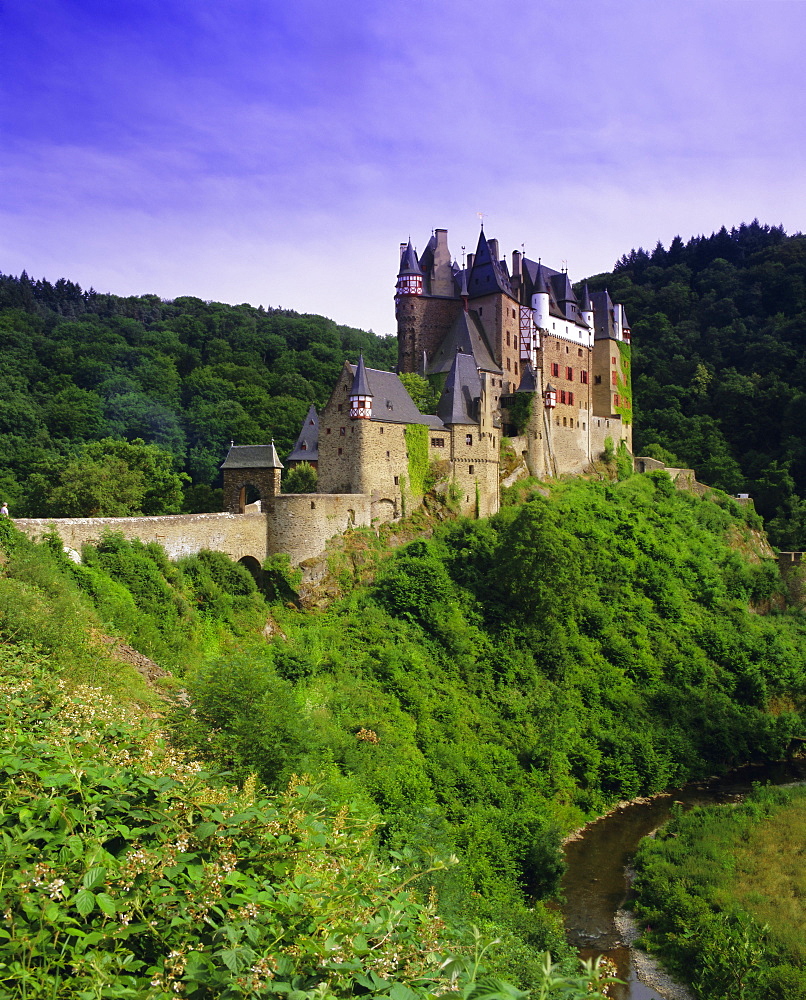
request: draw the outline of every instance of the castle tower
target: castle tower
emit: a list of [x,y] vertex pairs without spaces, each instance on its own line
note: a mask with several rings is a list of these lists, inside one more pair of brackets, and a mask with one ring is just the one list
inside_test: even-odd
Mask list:
[[410,241],[401,245],[401,258],[395,293],[395,305],[398,330],[398,371],[413,372],[424,374],[428,362],[461,309],[461,300],[458,293],[455,268],[452,263],[447,241],[447,230],[437,228],[419,259]]
[[246,446],[237,446],[232,444],[225,460],[220,467],[223,472],[223,490],[224,510],[234,514],[245,514],[247,494],[247,487],[252,486],[260,495],[264,511],[280,491],[280,479],[282,467],[273,440],[270,445]]

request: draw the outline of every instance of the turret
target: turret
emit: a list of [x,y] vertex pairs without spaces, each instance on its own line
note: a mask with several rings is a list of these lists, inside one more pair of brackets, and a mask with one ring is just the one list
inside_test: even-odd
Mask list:
[[373,395],[369,387],[363,355],[360,355],[349,396],[351,419],[370,419],[372,415],[372,403]]
[[401,254],[401,259],[396,288],[396,298],[403,296],[423,294],[423,273],[410,240]]
[[583,319],[590,329],[593,330],[594,322],[594,317],[593,308],[590,297],[587,282],[585,282],[583,286],[582,299],[580,305],[580,309]]
[[532,307],[535,326],[541,329],[547,329],[549,320],[549,293],[542,266],[538,264],[536,279],[532,296]]

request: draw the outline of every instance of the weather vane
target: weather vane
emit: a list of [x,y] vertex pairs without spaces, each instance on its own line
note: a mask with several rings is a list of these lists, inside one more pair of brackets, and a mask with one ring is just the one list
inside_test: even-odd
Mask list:
[[486,217],[486,214],[480,211],[476,213],[481,222],[481,227],[483,231],[484,222],[484,218]]

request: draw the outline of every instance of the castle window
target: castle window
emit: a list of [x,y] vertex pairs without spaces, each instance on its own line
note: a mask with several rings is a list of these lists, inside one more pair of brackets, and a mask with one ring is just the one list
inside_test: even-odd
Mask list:
[[331,428],[327,427],[329,428],[326,428],[326,435],[330,435],[331,433]]
[[567,418],[565,417],[563,417],[563,426],[567,426]]
[[338,455],[342,455],[343,451],[342,447],[338,448]]
[[567,365],[566,370],[566,379],[570,381],[573,381],[573,368]]
[[514,372],[517,376],[518,372],[518,364],[517,360],[514,364]]
[[384,428],[382,427],[380,427],[380,433],[382,436],[384,432]]
[[601,375],[595,375],[594,378],[594,384],[598,385],[601,384]]
[[567,401],[567,395],[565,390],[560,390],[560,403],[565,404]]
[[300,449],[304,451],[308,449],[308,447],[307,443],[303,442]]
[[507,370],[511,371],[511,362],[509,358],[507,358]]
[[316,509],[316,505],[314,501],[311,501],[310,506],[311,510]]
[[580,381],[584,384],[588,384],[588,371],[583,369],[580,373]]
[[506,338],[506,342],[508,347],[511,346],[511,341],[510,334],[508,331]]
[[[569,348],[566,344],[565,351],[567,355],[569,352]],[[566,326],[566,335],[568,332],[568,330]]]
[[[480,316],[483,314],[483,307],[479,307],[478,312]],[[478,283],[477,279],[476,281],[476,285]]]
[[473,441],[473,439],[472,434],[467,434],[466,437],[466,445],[472,445]]
[[584,430],[586,429],[586,425],[583,421],[582,428]]
[[394,485],[399,485],[399,476],[395,475],[397,476],[394,476]]
[[444,448],[445,444],[444,438],[431,438],[431,446],[437,448]]
[[559,363],[551,363],[551,373],[553,377],[559,377]]
[[571,390],[568,393],[568,404],[573,406],[574,402],[574,394]]
[[611,377],[612,385],[616,386],[618,382],[618,378],[617,371],[616,373],[615,371],[611,373]]
[[339,431],[339,435],[341,436],[345,436],[346,434],[346,428],[344,427],[340,427]]
[[619,406],[619,396],[618,394],[614,394],[614,406],[617,407]]
[[615,365],[616,363],[616,357],[612,355],[611,360],[612,364]]
[[470,475],[474,474],[474,466],[472,465],[471,465],[468,467],[468,471]]
[[387,450],[386,455],[387,459],[391,458],[390,457],[390,451]]
[[582,348],[579,348],[578,351],[578,356],[581,357],[583,356],[583,352]]

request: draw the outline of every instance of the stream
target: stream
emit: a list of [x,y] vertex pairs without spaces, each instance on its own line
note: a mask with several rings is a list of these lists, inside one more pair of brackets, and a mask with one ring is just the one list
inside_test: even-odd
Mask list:
[[719,779],[690,784],[647,802],[628,805],[586,827],[579,839],[568,843],[564,849],[568,867],[561,883],[566,901],[562,907],[569,942],[577,948],[583,958],[604,954],[616,964],[618,977],[628,985],[611,987],[613,1000],[667,1000],[662,994],[640,982],[633,967],[629,948],[624,945],[614,923],[615,913],[629,896],[625,870],[634,855],[640,840],[668,820],[673,802],[682,802],[685,807],[735,801],[750,790],[754,782],[782,784],[806,780],[806,758],[772,765],[743,767]]

